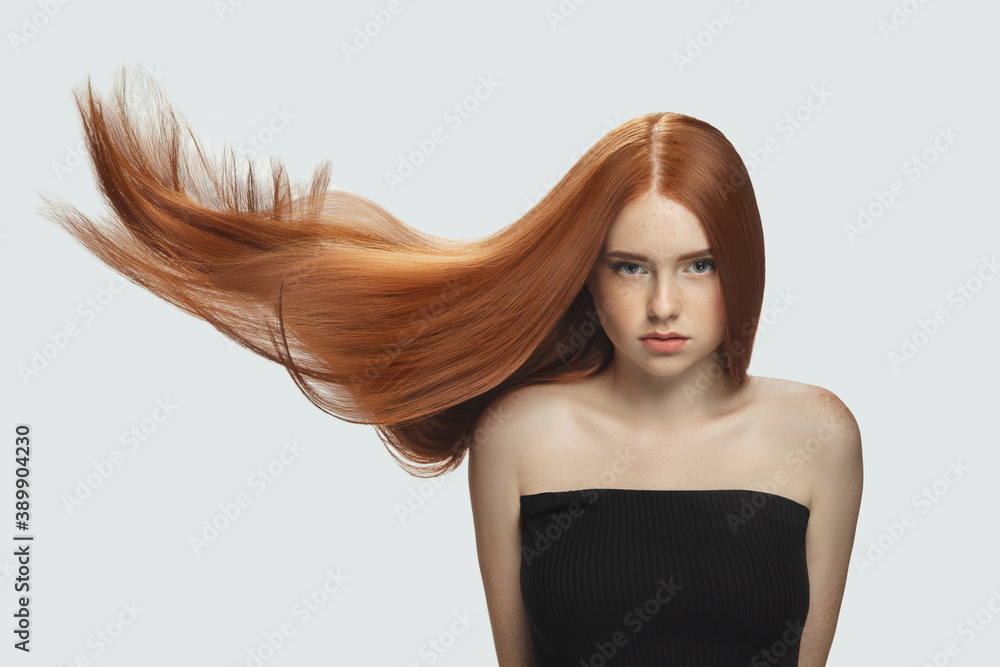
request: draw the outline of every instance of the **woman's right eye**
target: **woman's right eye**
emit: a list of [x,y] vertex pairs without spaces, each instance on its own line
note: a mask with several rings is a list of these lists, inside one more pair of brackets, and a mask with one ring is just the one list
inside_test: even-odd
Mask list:
[[[640,269],[642,268],[638,265],[631,262],[619,262],[613,265],[612,269],[618,272],[624,267],[634,267]],[[637,275],[637,273],[626,271],[622,275]]]

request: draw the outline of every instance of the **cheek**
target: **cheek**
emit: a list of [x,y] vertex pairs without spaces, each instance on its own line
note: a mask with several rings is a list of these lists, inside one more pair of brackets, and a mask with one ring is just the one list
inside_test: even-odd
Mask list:
[[725,302],[721,287],[717,282],[713,293],[715,308],[716,312],[722,317],[725,318]]
[[593,280],[589,286],[594,306],[599,320],[605,329],[615,328],[616,322],[620,320],[623,309],[622,295],[600,280]]
[[638,291],[627,286],[620,285],[612,287],[604,286],[600,293],[601,303],[594,302],[598,307],[598,314],[605,330],[612,338],[621,332],[629,332],[636,326],[636,322],[643,320],[645,311],[644,298]]
[[589,282],[588,287],[590,291],[594,305],[600,314],[602,314],[613,311],[616,299],[613,291],[604,280],[596,279]]
[[706,315],[709,320],[714,322],[717,328],[724,328],[726,323],[726,314],[725,303],[720,289],[713,293],[710,303],[706,306]]

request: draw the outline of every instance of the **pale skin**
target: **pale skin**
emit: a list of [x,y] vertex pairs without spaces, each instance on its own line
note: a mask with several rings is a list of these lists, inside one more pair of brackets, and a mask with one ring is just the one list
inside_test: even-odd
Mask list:
[[[682,205],[651,192],[627,204],[612,221],[601,254],[587,279],[604,330],[615,347],[614,361],[600,373],[578,381],[530,386],[509,393],[484,413],[469,458],[469,485],[480,566],[499,667],[533,666],[529,626],[518,583],[521,561],[520,496],[539,492],[590,488],[767,490],[798,502],[810,509],[806,537],[810,602],[800,642],[798,664],[802,667],[826,666],[844,594],[862,495],[863,471],[860,431],[852,414],[836,395],[820,387],[780,379],[750,376],[739,386],[719,366],[714,351],[724,340],[723,296],[712,254],[690,255],[711,248],[697,217]],[[657,353],[645,348],[639,337],[654,331],[675,331],[690,339],[677,353]],[[639,255],[642,259],[609,256],[614,250]]]

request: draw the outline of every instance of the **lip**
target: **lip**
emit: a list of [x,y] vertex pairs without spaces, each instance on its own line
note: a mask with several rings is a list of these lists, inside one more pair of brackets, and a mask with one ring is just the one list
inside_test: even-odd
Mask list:
[[642,336],[641,339],[667,339],[674,338],[687,339],[687,337],[683,336],[679,333],[670,331],[665,333],[655,332]]
[[689,338],[678,336],[667,338],[662,338],[655,335],[643,337],[641,341],[646,348],[655,353],[662,353],[670,354],[678,352],[685,348]]

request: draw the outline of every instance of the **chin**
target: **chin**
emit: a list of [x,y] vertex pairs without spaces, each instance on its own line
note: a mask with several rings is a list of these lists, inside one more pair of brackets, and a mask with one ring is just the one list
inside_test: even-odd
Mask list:
[[638,359],[632,358],[640,365],[656,375],[677,375],[692,367],[705,363],[707,358],[712,357],[712,350],[687,349],[671,354],[660,354],[652,353],[640,343],[639,354],[644,355],[640,364]]

